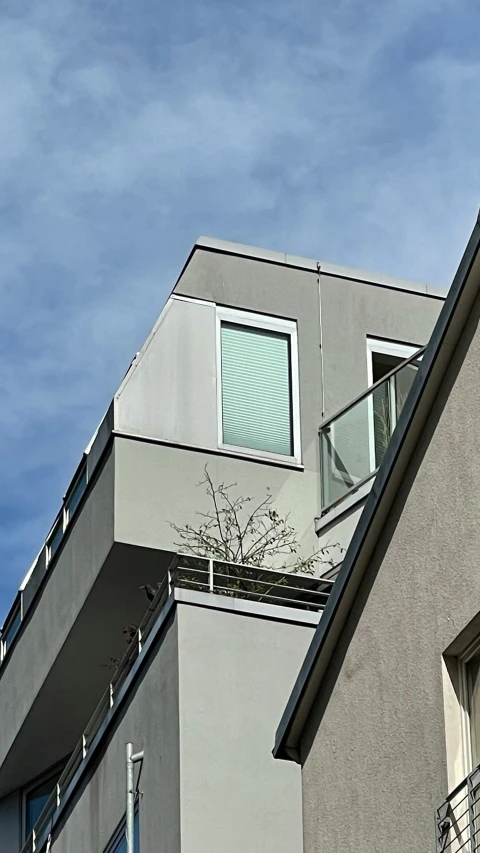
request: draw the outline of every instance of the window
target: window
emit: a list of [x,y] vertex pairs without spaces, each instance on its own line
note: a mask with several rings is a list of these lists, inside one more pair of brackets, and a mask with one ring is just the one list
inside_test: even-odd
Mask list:
[[63,527],[63,509],[60,516],[56,522],[47,541],[47,560],[48,564],[52,560],[60,545],[63,535],[64,530]]
[[468,774],[476,767],[480,765],[480,640],[478,636],[467,648],[463,654],[458,660],[459,668],[459,707],[461,711],[463,751],[463,760],[462,775]]
[[23,802],[24,804],[24,841],[27,839],[38,820],[48,800],[53,792],[65,765],[61,764],[54,772],[50,772],[41,779],[36,782],[30,787],[24,790]]
[[65,503],[66,521],[69,522],[76,510],[85,492],[87,485],[87,474],[86,465],[85,465],[76,480],[70,493],[66,499]]
[[465,667],[466,683],[468,703],[469,727],[469,734],[472,769],[480,764],[480,653],[478,650],[472,657],[465,662]]
[[295,323],[227,309],[218,309],[218,349],[220,369],[219,396],[219,445],[238,449],[244,448],[257,454],[300,458],[299,425],[297,337]]
[[1,658],[3,659],[8,649],[11,645],[21,625],[21,605],[19,601],[8,621],[3,628],[0,646],[1,646]]
[[[418,368],[418,361],[398,371],[392,379],[381,384],[374,390],[370,404],[369,418],[370,424],[370,466],[374,471],[380,465]],[[413,356],[420,347],[384,340],[367,338],[367,368],[368,384],[372,385],[380,381],[406,360]]]
[[[104,853],[126,853],[126,827],[125,818],[124,818],[108,845]],[[139,815],[138,807],[135,812],[134,823],[134,853],[139,853],[140,849],[140,838]]]

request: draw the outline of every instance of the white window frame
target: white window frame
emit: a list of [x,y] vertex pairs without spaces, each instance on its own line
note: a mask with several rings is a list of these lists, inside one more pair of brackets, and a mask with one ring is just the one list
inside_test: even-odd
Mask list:
[[[301,464],[301,440],[299,378],[297,322],[241,310],[217,306],[216,311],[216,356],[218,444],[219,449],[237,453],[242,456],[249,456],[268,459],[279,462],[286,462],[291,461]],[[246,326],[250,328],[274,332],[290,336],[290,366],[291,388],[292,426],[292,455],[287,456],[256,449],[227,444],[223,442],[222,370],[221,349],[221,328],[222,322]]]
[[[375,353],[393,356],[401,359],[406,360],[415,354],[421,347],[416,345],[399,343],[392,341],[366,337],[367,361],[367,379],[368,387],[373,386],[373,356]],[[368,401],[368,417],[369,439],[370,466],[372,471],[376,469],[374,430],[374,420],[373,399],[372,395]],[[390,415],[393,424],[396,418],[396,402],[392,394],[390,398]]]
[[480,637],[476,637],[463,654],[458,660],[459,666],[460,709],[461,719],[461,730],[463,761],[463,778],[474,770],[471,737],[470,708],[470,695],[468,687],[468,682],[466,664],[476,655],[480,652]]
[[373,384],[373,354],[375,353],[393,356],[405,360],[414,355],[421,347],[421,345],[416,345],[399,343],[392,341],[366,337],[367,361],[367,376],[368,388]]

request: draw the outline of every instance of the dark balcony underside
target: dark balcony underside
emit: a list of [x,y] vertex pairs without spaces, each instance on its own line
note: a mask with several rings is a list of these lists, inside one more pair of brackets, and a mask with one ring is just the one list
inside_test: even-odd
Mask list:
[[127,644],[123,628],[140,622],[148,603],[144,591],[139,589],[140,584],[154,584],[164,576],[172,555],[166,552],[115,543],[68,636],[38,694],[33,700],[32,706],[0,769],[0,797],[26,783],[52,765],[66,757],[72,751],[112,676],[115,658],[123,657]]

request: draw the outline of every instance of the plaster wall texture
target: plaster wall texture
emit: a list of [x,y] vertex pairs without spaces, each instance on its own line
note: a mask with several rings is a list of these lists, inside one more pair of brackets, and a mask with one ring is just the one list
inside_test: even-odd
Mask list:
[[350,853],[417,853],[435,849],[434,812],[447,795],[449,783],[445,741],[444,697],[442,683],[442,656],[480,611],[480,575],[477,568],[480,543],[478,484],[480,477],[480,456],[478,452],[480,336],[478,326],[480,306],[477,302],[434,406],[429,421],[377,547],[311,715],[301,744],[305,847],[306,853],[335,849]]
[[145,750],[139,788],[143,793],[140,800],[140,848],[143,853],[178,853],[181,847],[180,836],[180,798],[178,715],[178,639],[176,622],[172,621],[122,714],[93,769],[75,798],[60,832],[55,834],[51,853],[102,853],[125,813],[126,802],[125,785],[125,744],[132,741],[135,751]]
[[89,497],[70,530],[57,559],[55,569],[42,590],[40,603],[30,611],[28,623],[0,672],[0,769],[4,765],[5,759],[54,663],[103,564],[113,544],[114,468],[113,458],[109,457],[101,471]]
[[199,526],[199,513],[211,509],[211,502],[205,491],[205,486],[197,486],[204,478],[204,468],[206,464],[214,483],[239,484],[230,490],[232,495],[239,493],[262,501],[268,490],[275,498],[277,510],[284,515],[290,513],[290,522],[295,528],[304,553],[309,554],[317,549],[313,519],[319,478],[314,473],[232,457],[205,453],[121,438],[115,439],[115,541],[175,551],[180,538],[171,526],[172,521],[182,527],[187,523]]
[[272,721],[278,719],[313,634],[313,627],[198,607],[179,607],[180,730],[182,853],[207,853],[224,850],[234,853],[298,853],[302,848],[301,793],[300,768],[296,765],[276,762],[271,755]]
[[143,749],[145,754],[140,780],[140,848],[142,853],[209,852],[215,850],[297,853],[302,843],[300,767],[274,762],[271,753],[271,721],[278,716],[313,633],[313,626],[187,604],[177,604],[171,619],[113,726],[53,837],[52,853],[103,851],[125,813],[125,742],[132,741],[135,751]]
[[443,300],[428,297],[406,291],[396,290],[355,281],[322,275],[321,283],[322,337],[324,360],[325,416],[329,417],[368,387],[367,370],[366,338],[383,338],[397,342],[421,346],[427,343],[443,304]]

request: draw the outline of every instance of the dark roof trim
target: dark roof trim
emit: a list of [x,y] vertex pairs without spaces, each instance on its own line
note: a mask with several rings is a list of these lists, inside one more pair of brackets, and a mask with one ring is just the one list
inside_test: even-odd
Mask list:
[[361,581],[389,512],[405,470],[412,455],[456,345],[480,288],[480,213],[429,343],[389,446],[344,559],[343,564],[300,671],[277,730],[273,757],[298,760],[298,743],[304,726]]

